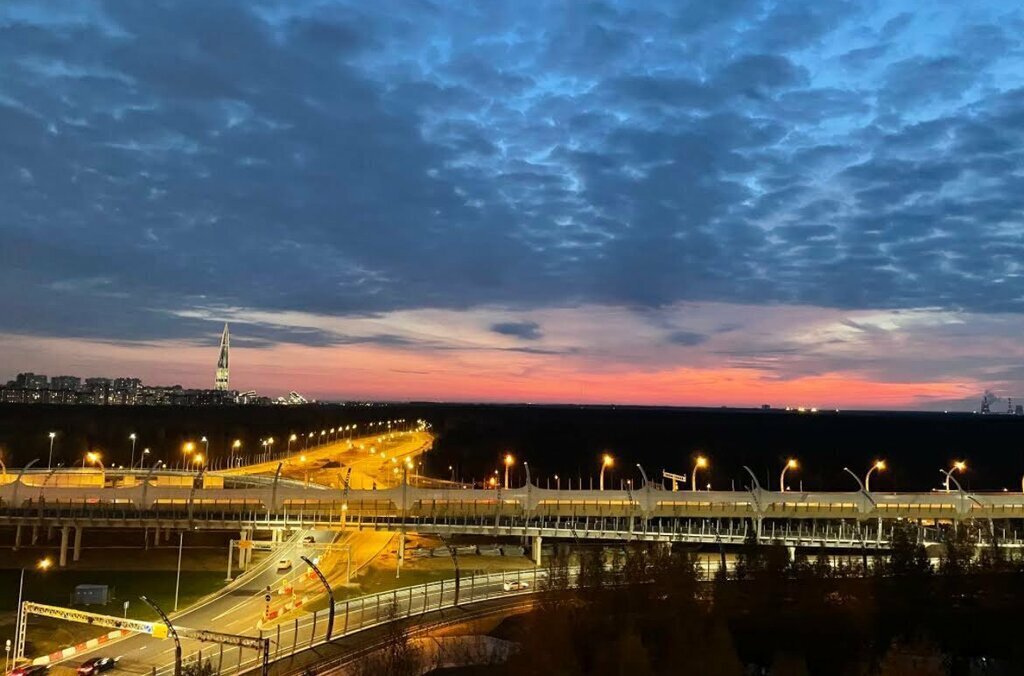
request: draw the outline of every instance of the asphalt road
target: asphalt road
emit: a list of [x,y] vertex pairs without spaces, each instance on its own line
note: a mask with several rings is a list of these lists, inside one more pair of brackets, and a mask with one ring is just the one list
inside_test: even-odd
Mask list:
[[[265,596],[267,587],[271,588],[271,610],[284,606],[293,597],[276,593],[284,586],[294,587],[297,596],[308,596],[310,600],[323,593],[319,581],[306,579],[307,567],[299,556],[313,558],[324,554],[324,549],[302,544],[304,537],[312,536],[318,544],[334,543],[349,546],[353,573],[376,557],[394,535],[384,532],[364,531],[339,534],[326,531],[300,531],[259,563],[215,595],[171,617],[173,625],[250,636],[260,636],[259,624],[267,607]],[[395,466],[401,467],[406,457],[414,457],[429,444],[430,436],[424,433],[406,433],[388,439],[358,438],[351,449],[346,441],[305,452],[305,462],[294,456],[285,462],[282,475],[320,485],[338,486],[351,467],[353,484],[377,481],[381,487],[393,482]],[[116,671],[141,674],[173,666],[174,641],[157,639],[144,635],[134,635],[83,653],[53,665],[54,672],[69,671],[92,656],[120,656]],[[218,646],[183,638],[182,651],[187,658],[202,649],[205,656],[222,662],[225,670],[239,660],[238,648],[226,646],[222,658]],[[299,643],[312,639],[313,619],[308,613],[293,611],[282,615],[282,643],[287,643],[294,633],[294,618],[300,618]],[[339,588],[346,582],[346,553],[340,549],[331,555],[331,565],[323,570],[333,588]],[[233,474],[257,474],[276,471],[277,461],[232,470]],[[286,558],[293,563],[288,571],[278,572],[277,562]],[[325,630],[326,611],[322,611],[317,633],[322,636]],[[343,467],[323,469],[319,466],[330,460],[339,462]],[[368,624],[361,612],[350,616],[352,622]],[[243,649],[242,660],[256,658],[252,650]],[[267,637],[271,631],[276,643],[278,630],[275,626],[261,633]]]

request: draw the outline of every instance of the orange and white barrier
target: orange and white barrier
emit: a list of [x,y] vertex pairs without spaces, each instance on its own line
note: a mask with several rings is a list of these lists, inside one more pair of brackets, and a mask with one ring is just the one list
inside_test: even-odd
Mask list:
[[56,663],[92,649],[109,642],[131,634],[132,632],[125,630],[116,630],[103,635],[53,653],[32,660],[32,665],[46,665]]

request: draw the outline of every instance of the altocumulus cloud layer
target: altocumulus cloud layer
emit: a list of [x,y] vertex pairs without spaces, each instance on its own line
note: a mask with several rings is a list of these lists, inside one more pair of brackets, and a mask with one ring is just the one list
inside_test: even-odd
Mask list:
[[[781,2],[331,2],[3,3],[0,7],[0,332],[124,343],[161,339],[206,340],[221,318],[254,318],[246,331],[255,345],[466,348],[454,335],[423,335],[392,324],[381,334],[286,317],[380,317],[423,309],[474,313],[497,345],[530,353],[585,354],[600,343],[588,332],[554,347],[551,308],[629,308],[643,318],[642,339],[665,350],[660,368],[716,357],[715,367],[750,368],[750,356],[787,355],[776,343],[717,349],[720,335],[742,328],[746,307],[804,306],[851,313],[926,310],[961,327],[968,316],[1018,316],[1024,309],[1024,16],[1017,3]],[[1004,381],[996,370],[1002,347],[917,374],[923,380],[954,376]],[[856,354],[828,355],[811,370],[818,374],[854,368]],[[719,323],[687,324],[686,304],[718,308]],[[622,361],[647,364],[649,358],[619,352]],[[914,326],[918,339],[947,334]],[[805,375],[803,360],[786,377]]]

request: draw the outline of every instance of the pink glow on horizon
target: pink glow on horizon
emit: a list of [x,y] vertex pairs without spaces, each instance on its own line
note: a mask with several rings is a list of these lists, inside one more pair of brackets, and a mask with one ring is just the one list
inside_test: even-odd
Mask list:
[[[972,376],[898,374],[875,363],[871,372],[829,367],[826,359],[811,369],[802,367],[804,356],[790,360],[791,373],[777,360],[754,360],[732,365],[711,347],[691,348],[673,354],[630,336],[631,323],[624,320],[625,329],[614,332],[608,320],[600,337],[624,336],[624,348],[603,345],[588,351],[546,353],[517,350],[481,339],[444,349],[362,343],[324,347],[284,343],[262,348],[245,348],[240,342],[232,349],[231,388],[276,396],[295,389],[308,397],[332,400],[403,400],[721,406],[751,406],[841,408],[923,408],[945,401],[971,400],[985,387]],[[114,343],[68,339],[0,336],[5,346],[4,365],[50,375],[137,376],[147,383],[202,388],[212,388],[217,354],[216,342],[206,345],[176,342]],[[234,333],[245,336],[244,325]]]

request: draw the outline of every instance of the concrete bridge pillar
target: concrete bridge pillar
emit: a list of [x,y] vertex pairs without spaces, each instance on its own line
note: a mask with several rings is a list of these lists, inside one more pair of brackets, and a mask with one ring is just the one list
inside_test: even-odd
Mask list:
[[81,526],[75,526],[75,534],[73,546],[73,562],[78,562],[80,558],[83,529]]
[[[242,572],[246,571],[250,562],[252,552],[251,548],[244,548],[240,546],[239,549],[239,567]],[[251,531],[244,529],[239,532],[239,542],[251,540]]]
[[54,535],[54,526],[50,525],[47,528],[47,540],[48,542],[52,540]]
[[14,543],[13,547],[13,551],[18,551],[21,543],[22,526],[19,524],[16,526]]
[[158,521],[154,528],[154,538],[153,540],[154,546],[159,546],[160,542],[160,526]]
[[70,527],[66,525],[61,527],[61,541],[59,553],[59,566],[62,568],[66,566],[67,560],[67,553]]
[[38,525],[33,525],[31,531],[31,544],[36,545],[38,541],[39,529]]
[[532,558],[535,566],[541,566],[542,550],[542,535],[537,535],[532,537]]
[[796,547],[794,546],[789,546],[787,547],[789,559],[791,561],[795,560],[796,552]]

